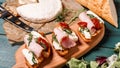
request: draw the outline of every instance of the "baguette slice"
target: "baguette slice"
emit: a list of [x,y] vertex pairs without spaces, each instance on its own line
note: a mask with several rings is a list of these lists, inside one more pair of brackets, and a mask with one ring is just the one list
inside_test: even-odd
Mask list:
[[113,0],[76,0],[77,2],[86,7],[98,15],[104,19],[117,28],[118,28],[118,20],[115,6]]

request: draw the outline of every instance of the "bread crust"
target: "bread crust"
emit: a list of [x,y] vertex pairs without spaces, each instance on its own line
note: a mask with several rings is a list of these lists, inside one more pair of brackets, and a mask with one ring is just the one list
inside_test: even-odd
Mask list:
[[68,54],[69,50],[67,49],[63,50],[56,50],[57,53],[61,56],[66,56],[64,55]]

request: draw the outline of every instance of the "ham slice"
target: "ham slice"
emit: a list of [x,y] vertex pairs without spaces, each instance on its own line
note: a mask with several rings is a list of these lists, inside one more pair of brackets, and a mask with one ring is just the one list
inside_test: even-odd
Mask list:
[[65,48],[70,48],[75,46],[76,44],[76,42],[69,38],[69,37],[63,30],[59,28],[55,28],[54,31],[54,32],[59,43]]
[[92,34],[96,31],[93,27],[95,26],[91,20],[87,15],[86,12],[83,12],[79,14],[79,19],[82,21],[87,23],[87,27],[90,31]]
[[68,37],[64,37],[64,39],[63,37],[61,43],[64,48],[70,48],[75,46],[76,44],[77,43]]
[[63,30],[59,28],[55,28],[54,31],[55,35],[58,35],[56,37],[59,43],[61,42],[62,38],[68,36],[64,31],[61,31]]
[[29,50],[33,52],[37,57],[40,57],[43,49],[45,48],[41,47],[38,43],[37,44],[34,38],[32,40],[30,44],[29,45],[28,47],[29,40],[28,42],[29,35],[26,35],[24,39],[25,44],[27,45]]

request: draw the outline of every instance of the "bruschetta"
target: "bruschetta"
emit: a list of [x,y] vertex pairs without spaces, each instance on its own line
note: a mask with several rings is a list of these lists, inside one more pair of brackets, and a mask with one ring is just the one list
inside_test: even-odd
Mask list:
[[25,34],[24,40],[26,47],[26,48],[22,50],[22,52],[26,60],[27,64],[29,68],[38,68],[38,66],[39,66],[41,62],[45,60],[46,57],[47,59],[50,55],[51,50],[49,42],[47,41],[45,37],[41,36],[43,35],[35,31],[32,31],[30,34],[26,35]]
[[99,17],[91,11],[84,11],[80,13],[79,16],[80,21],[81,20],[78,24],[79,28],[78,29],[78,33],[85,42],[90,42],[93,37],[97,35],[100,31],[103,25],[104,21]]
[[64,23],[65,22],[61,22],[56,26],[58,27],[54,28],[54,31],[52,32],[54,32],[52,36],[52,41],[54,49],[55,49],[60,56],[65,56],[69,51],[69,49],[75,46],[76,46],[78,39],[78,38],[75,32],[71,30],[71,29],[68,24]]

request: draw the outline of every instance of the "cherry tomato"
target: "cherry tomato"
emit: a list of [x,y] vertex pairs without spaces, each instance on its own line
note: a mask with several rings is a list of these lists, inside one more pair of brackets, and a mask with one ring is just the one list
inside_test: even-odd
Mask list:
[[45,41],[47,40],[45,40],[40,37],[37,39],[37,43],[40,44],[41,44],[41,46],[45,48],[45,51],[47,49],[49,44],[47,44],[49,43]]
[[97,18],[93,18],[91,19],[93,23],[95,26],[95,27],[97,30],[101,28],[100,25],[100,23],[98,19]]
[[77,24],[81,27],[87,27],[87,22],[80,22]]
[[68,24],[64,22],[61,22],[59,23],[62,28],[65,29],[63,28],[69,29],[69,25]]

